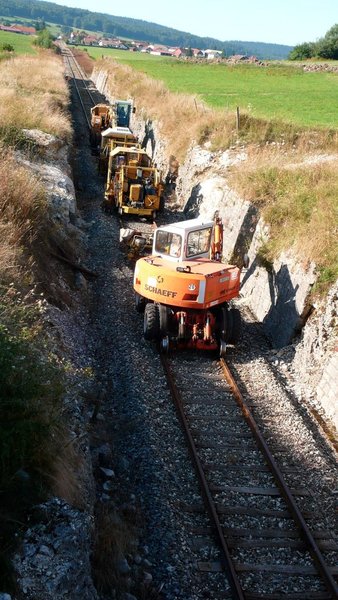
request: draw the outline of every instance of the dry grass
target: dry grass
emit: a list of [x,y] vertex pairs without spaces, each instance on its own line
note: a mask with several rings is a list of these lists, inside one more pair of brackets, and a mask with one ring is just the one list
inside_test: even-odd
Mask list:
[[128,525],[125,519],[121,519],[112,506],[108,504],[104,505],[98,504],[96,508],[95,521],[95,534],[92,563],[93,567],[93,575],[97,589],[101,592],[108,592],[115,588],[121,591],[125,591],[125,577],[118,572],[117,563],[120,557],[125,556],[130,552],[133,539],[135,539],[135,532],[133,527]]
[[71,126],[67,112],[68,94],[68,88],[63,76],[63,64],[60,58],[46,52],[41,52],[38,57],[24,56],[0,62],[0,118],[1,128],[14,127],[18,129],[27,128],[36,128],[55,135],[64,139],[69,139],[71,135]]
[[270,226],[271,238],[265,251],[267,259],[272,260],[283,250],[293,248],[301,259],[313,261],[318,267],[327,283],[335,280],[338,275],[337,257],[338,253],[338,206],[337,202],[338,192],[338,158],[334,156],[325,156],[321,159],[319,154],[305,160],[301,148],[292,153],[275,149],[265,149],[265,152],[250,152],[246,168],[233,168],[230,178],[230,183],[241,196],[260,207],[263,218]]
[[22,256],[23,252],[29,250],[40,232],[43,225],[46,206],[45,191],[37,178],[26,168],[17,164],[14,157],[1,150],[0,156],[0,280],[3,284],[14,276],[18,276],[23,267]]

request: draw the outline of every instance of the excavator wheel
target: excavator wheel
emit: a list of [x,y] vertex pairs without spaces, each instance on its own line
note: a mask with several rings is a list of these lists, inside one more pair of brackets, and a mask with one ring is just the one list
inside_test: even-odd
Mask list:
[[160,336],[160,326],[159,309],[158,304],[152,303],[147,303],[145,307],[144,316],[144,338],[149,341],[157,341]]
[[159,317],[160,335],[164,337],[165,336],[167,336],[169,328],[170,314],[170,310],[167,306],[160,304],[159,305]]

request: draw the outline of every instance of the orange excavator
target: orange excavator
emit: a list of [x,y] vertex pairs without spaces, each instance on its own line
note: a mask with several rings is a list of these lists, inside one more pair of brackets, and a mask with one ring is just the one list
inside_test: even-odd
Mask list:
[[[134,274],[134,283],[136,310],[144,313],[144,338],[159,343],[161,351],[165,352],[175,348],[193,348],[205,350],[219,350],[221,356],[225,355],[227,344],[234,344],[238,341],[241,331],[241,318],[239,310],[230,305],[231,300],[239,296],[240,282],[240,269],[234,265],[222,263],[223,226],[220,218],[216,215],[214,221],[206,221],[195,219],[157,228],[154,234],[152,255],[140,258],[136,263]],[[247,267],[247,259],[243,261]]]

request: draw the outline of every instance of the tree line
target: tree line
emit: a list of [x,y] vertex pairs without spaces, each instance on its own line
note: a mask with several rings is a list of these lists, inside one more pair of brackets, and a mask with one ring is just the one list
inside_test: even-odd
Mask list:
[[324,59],[338,60],[338,24],[336,24],[330,28],[323,38],[320,39],[316,42],[306,42],[298,45],[290,52],[289,57],[290,60],[297,60],[316,59],[314,58]]
[[35,21],[45,21],[76,30],[85,30],[95,32],[100,32],[107,35],[169,46],[199,48],[204,49],[211,48],[223,51],[225,57],[234,54],[254,55],[260,59],[281,59],[286,58],[292,47],[284,45],[255,42],[223,41],[208,37],[200,37],[186,32],[182,32],[168,27],[137,19],[109,15],[76,8],[72,8],[38,0],[0,0],[0,14],[4,17],[20,17]]

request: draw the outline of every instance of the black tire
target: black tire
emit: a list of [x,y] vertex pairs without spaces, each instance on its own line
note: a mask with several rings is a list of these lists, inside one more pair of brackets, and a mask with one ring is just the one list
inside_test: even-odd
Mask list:
[[229,339],[226,340],[230,344],[237,344],[241,336],[242,327],[242,323],[240,311],[236,308],[232,308],[228,313],[230,318],[231,324],[229,335]]
[[170,326],[170,310],[167,306],[160,304],[159,307],[159,321],[160,333],[161,337],[164,337],[168,335]]
[[160,199],[159,211],[162,212],[163,212],[163,211],[165,207],[165,200],[164,196],[161,196]]
[[153,303],[147,303],[145,308],[144,315],[144,338],[149,341],[157,341],[160,336],[160,331],[159,310],[158,305]]
[[146,299],[142,296],[136,292],[135,295],[135,307],[137,312],[140,313],[144,313],[146,304]]

